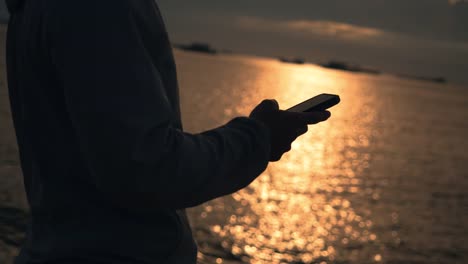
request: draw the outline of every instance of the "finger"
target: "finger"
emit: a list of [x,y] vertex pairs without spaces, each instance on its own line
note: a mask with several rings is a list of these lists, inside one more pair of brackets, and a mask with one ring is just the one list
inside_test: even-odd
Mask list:
[[279,106],[278,102],[274,99],[267,99],[265,100],[264,100],[259,104],[263,107],[269,110],[279,110]]
[[301,126],[290,130],[290,131],[287,137],[286,136],[286,140],[283,144],[285,145],[290,144],[296,140],[299,137],[304,134],[308,131],[308,129],[307,125],[301,125]]
[[292,125],[296,126],[300,126],[314,124],[327,120],[330,116],[330,112],[326,111],[303,112],[297,112],[281,111],[281,114],[284,119],[289,121]]
[[282,154],[278,154],[276,155],[272,155],[274,156],[270,157],[270,161],[272,162],[276,162],[280,160],[282,156]]
[[278,160],[282,159],[282,158],[287,152],[291,151],[291,146],[290,144],[285,146],[284,145],[281,149],[280,147],[280,153],[277,154],[277,158]]
[[308,131],[308,127],[305,125],[306,126],[302,126],[296,129],[296,135],[299,136],[304,134]]
[[316,111],[312,112],[308,112],[300,113],[301,114],[298,118],[307,124],[314,124],[325,121],[329,118],[330,118],[331,114],[329,111]]
[[286,145],[281,148],[280,149],[280,153],[277,154],[277,156],[278,160],[282,159],[282,158],[284,155],[285,154],[290,151],[291,151],[291,144],[287,144],[289,145]]

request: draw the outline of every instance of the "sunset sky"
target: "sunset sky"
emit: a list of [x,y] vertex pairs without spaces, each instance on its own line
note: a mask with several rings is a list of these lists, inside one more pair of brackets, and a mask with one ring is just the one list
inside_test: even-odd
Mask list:
[[[454,82],[468,84],[468,25],[468,1],[460,0],[292,0],[244,0],[230,1],[208,0],[159,0],[159,4],[167,25],[173,43],[185,43],[194,41],[207,42],[220,49],[228,49],[237,52],[263,56],[299,56],[313,62],[323,62],[333,59],[342,60],[373,67],[392,73],[404,73],[427,76],[443,76]],[[2,17],[7,17],[3,7]]]

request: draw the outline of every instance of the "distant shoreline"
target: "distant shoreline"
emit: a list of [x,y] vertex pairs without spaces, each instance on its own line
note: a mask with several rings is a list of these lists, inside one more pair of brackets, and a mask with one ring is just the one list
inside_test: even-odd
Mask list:
[[173,47],[183,50],[187,51],[205,53],[214,55],[219,53],[219,51],[215,49],[208,44],[206,43],[197,42],[193,42],[190,44],[173,44]]
[[[300,65],[309,63],[330,69],[359,73],[380,74],[386,73],[394,76],[398,78],[443,84],[449,83],[466,87],[468,83],[460,82],[455,82],[449,81],[445,76],[437,76],[433,77],[414,74],[407,74],[387,72],[381,71],[373,68],[365,67],[344,62],[332,60],[326,63],[320,63],[308,62],[304,59],[299,57],[294,58],[282,57],[262,56],[246,53],[242,53],[243,55],[261,57],[275,59],[285,63],[290,63]],[[203,53],[212,55],[221,54],[230,54],[234,52],[227,50],[219,50],[204,42],[193,42],[189,44],[179,44],[173,43],[172,46],[180,50],[191,52]],[[0,21],[0,28],[6,32],[8,25],[8,21]],[[2,53],[5,52],[3,48]],[[235,53],[240,55],[240,53]]]
[[318,65],[322,67],[331,69],[347,71],[354,72],[360,72],[372,74],[379,74],[382,72],[381,71],[371,68],[351,64],[344,62],[332,60],[327,63],[323,63],[319,64]]

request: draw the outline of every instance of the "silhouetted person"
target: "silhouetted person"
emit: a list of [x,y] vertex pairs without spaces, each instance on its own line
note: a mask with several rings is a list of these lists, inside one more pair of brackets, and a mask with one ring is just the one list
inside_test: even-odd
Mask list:
[[329,112],[303,114],[280,111],[275,101],[268,99],[256,107],[249,117],[239,117],[218,128],[198,134],[186,133],[182,130],[175,65],[167,33],[155,2],[151,0],[6,0],[11,15],[7,36],[7,67],[11,105],[27,195],[31,211],[31,222],[17,263],[172,263],[183,264],[196,262],[197,248],[194,242],[184,209],[239,190],[251,183],[266,167],[269,161],[278,161],[298,136],[306,132],[307,126],[329,118]]

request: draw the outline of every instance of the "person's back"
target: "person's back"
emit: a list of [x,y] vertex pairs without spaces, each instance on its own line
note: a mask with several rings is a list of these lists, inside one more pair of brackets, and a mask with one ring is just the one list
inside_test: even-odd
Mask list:
[[236,191],[248,185],[264,170],[270,160],[278,160],[295,138],[306,131],[306,124],[325,120],[329,115],[310,116],[307,121],[302,120],[280,122],[281,118],[290,120],[291,115],[279,111],[277,106],[262,105],[251,118],[237,117],[221,127],[195,135],[182,132],[176,73],[171,48],[158,8],[153,0],[6,0],[11,14],[7,36],[7,64],[10,99],[28,200],[31,211],[31,221],[18,263],[195,263],[197,251],[184,209]]

